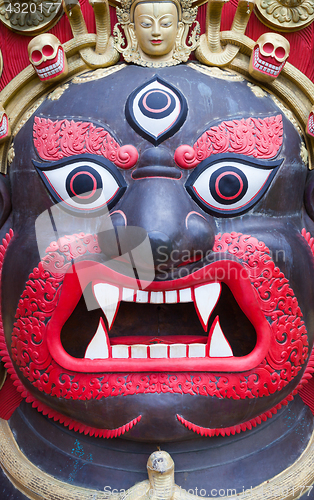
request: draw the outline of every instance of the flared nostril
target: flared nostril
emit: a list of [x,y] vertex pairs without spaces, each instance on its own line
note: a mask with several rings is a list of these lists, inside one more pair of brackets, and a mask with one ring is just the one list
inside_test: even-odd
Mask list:
[[158,231],[149,231],[148,235],[150,242],[155,268],[157,268],[161,265],[165,265],[171,260],[172,248],[172,244],[170,239],[165,233]]
[[200,255],[209,252],[213,249],[215,241],[216,228],[215,224],[213,220],[208,220],[202,215],[197,212],[192,211],[188,214],[186,218],[185,224],[189,240],[192,242],[193,248],[195,252],[199,251]]
[[121,249],[119,244],[119,240],[117,236],[117,228],[126,227],[126,218],[123,212],[115,212],[105,219],[102,223],[100,228],[98,232],[98,243],[100,248],[105,255],[110,258],[115,258],[121,255]]

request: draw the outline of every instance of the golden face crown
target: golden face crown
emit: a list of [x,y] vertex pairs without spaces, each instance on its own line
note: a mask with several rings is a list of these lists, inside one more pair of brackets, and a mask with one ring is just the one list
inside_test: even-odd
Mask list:
[[[255,41],[245,35],[246,27],[254,6],[254,0],[239,0],[233,22],[230,30],[221,32],[220,27],[221,16],[225,0],[208,0],[205,32],[198,41],[199,26],[196,20],[197,8],[204,0],[157,0],[153,2],[137,0],[110,0],[116,9],[119,23],[114,27],[114,36],[111,35],[110,17],[108,0],[91,0],[96,22],[96,34],[88,32],[78,0],[63,0],[63,7],[70,23],[73,35],[71,40],[59,46],[57,54],[58,60],[63,61],[57,74],[46,76],[42,69],[38,70],[45,63],[44,56],[41,63],[35,64],[34,56],[42,57],[39,53],[34,54],[30,50],[30,60],[32,64],[23,70],[0,94],[0,108],[3,125],[4,132],[0,138],[0,156],[1,172],[6,172],[8,162],[12,155],[12,141],[21,121],[28,111],[39,99],[56,88],[56,84],[66,80],[87,69],[110,68],[118,62],[122,53],[126,61],[146,66],[170,66],[187,61],[191,52],[195,50],[196,58],[206,67],[226,68],[237,71],[253,82],[259,83],[287,106],[294,115],[304,132],[305,139],[310,159],[314,153],[314,85],[305,75],[288,62],[289,46],[286,39],[280,35],[268,32]],[[171,3],[175,5],[179,14],[178,30],[173,49],[168,59],[158,55],[150,61],[144,61],[138,49],[138,41],[132,30],[132,23],[135,6],[145,3]],[[262,64],[265,45],[268,41],[277,47],[279,71],[262,71],[254,64],[257,59]],[[52,55],[47,57],[47,65],[51,65]],[[39,39],[38,48],[42,45]]]

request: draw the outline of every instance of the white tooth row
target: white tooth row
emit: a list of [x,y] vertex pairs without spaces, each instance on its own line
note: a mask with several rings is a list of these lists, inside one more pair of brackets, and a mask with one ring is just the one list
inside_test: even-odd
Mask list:
[[122,344],[112,346],[112,358],[126,359],[130,358],[141,359],[150,358],[157,359],[168,358],[205,357],[206,345],[198,343],[192,344],[181,344],[180,343],[171,345],[165,344],[158,344],[146,345],[142,344],[127,346],[129,345],[120,345]]
[[[123,288],[121,292],[119,287],[106,283],[98,283],[93,286],[94,295],[107,319],[109,330],[111,329],[119,304],[120,300],[128,302],[161,304],[165,303],[169,304],[193,302],[192,288],[185,288],[178,290],[164,291],[156,291],[148,292],[144,290],[135,290],[128,288]],[[209,318],[214,308],[218,301],[221,291],[221,283],[215,282],[194,287],[194,302],[196,310],[202,322],[203,327],[206,331]]]
[[[187,344],[158,344],[148,345],[144,344],[130,345],[119,344],[111,347],[106,329],[101,318],[98,328],[85,353],[85,358],[94,359],[106,359],[110,357],[119,359],[170,358],[191,358],[198,357],[202,358],[206,356],[206,345],[201,343]],[[120,290],[117,286],[107,283],[95,283],[93,287],[94,295],[107,319],[109,331],[111,328],[121,299],[128,302],[147,303],[168,303],[193,302],[192,288],[184,288],[180,290],[147,292],[142,290],[137,291],[127,288]],[[194,305],[206,332],[209,318],[219,299],[221,291],[221,283],[215,282],[194,287]],[[209,357],[226,357],[233,356],[232,350],[224,335],[217,318],[210,341],[209,352]]]
[[[202,343],[186,344],[179,343],[170,345],[164,344],[154,344],[150,345],[142,344],[137,344],[129,346],[123,344],[113,345],[111,348],[111,357],[117,359],[145,359],[149,358],[153,359],[176,358],[202,358],[206,357],[206,345]],[[87,348],[84,357],[88,359],[108,359],[110,356],[110,343],[107,332],[105,330],[101,319],[97,331]],[[229,357],[233,356],[233,352],[228,342],[223,333],[219,321],[217,317],[215,324],[210,340],[209,347],[209,357]]]
[[0,128],[0,136],[2,136],[6,134],[8,129],[8,125],[7,118],[4,114],[3,118],[2,125]]
[[266,62],[262,60],[258,57],[257,50],[254,55],[254,64],[256,68],[262,71],[265,71],[270,74],[274,76],[277,76],[283,67],[284,63],[282,63],[279,67]]
[[169,291],[162,292],[162,291],[153,292],[149,292],[141,290],[135,291],[133,289],[123,288],[122,293],[122,301],[130,302],[145,303],[163,304],[164,303],[184,303],[193,301],[191,288]]
[[61,50],[59,49],[58,59],[56,63],[45,68],[41,69],[36,69],[37,73],[40,77],[44,77],[53,75],[62,71],[63,67],[63,54]]

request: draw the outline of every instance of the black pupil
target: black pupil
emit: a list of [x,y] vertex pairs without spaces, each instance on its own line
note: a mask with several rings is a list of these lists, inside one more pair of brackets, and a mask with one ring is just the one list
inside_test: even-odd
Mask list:
[[147,106],[151,109],[157,110],[162,109],[167,106],[168,102],[167,96],[164,94],[160,92],[155,92],[147,96],[146,102]]
[[83,173],[77,176],[73,181],[73,191],[75,194],[77,196],[90,194],[94,189],[95,188],[94,184],[96,180],[92,178],[88,175]]
[[219,183],[219,190],[222,195],[229,198],[235,195],[239,192],[240,188],[240,184],[239,179],[234,176],[235,175],[229,174],[231,175],[225,175],[221,180]]

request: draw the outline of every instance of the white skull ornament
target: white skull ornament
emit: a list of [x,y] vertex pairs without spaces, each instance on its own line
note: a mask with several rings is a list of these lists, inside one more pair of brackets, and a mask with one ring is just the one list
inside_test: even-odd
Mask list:
[[68,72],[68,66],[66,56],[63,48],[58,38],[51,34],[46,33],[39,35],[32,39],[28,46],[28,51],[29,59],[41,81],[56,80],[66,76]]
[[11,135],[10,126],[7,114],[6,115],[5,111],[1,105],[0,106],[0,143],[1,143],[7,140],[10,136]]
[[270,82],[277,78],[282,70],[289,55],[290,49],[290,45],[287,39],[279,34],[271,33],[266,33],[260,36],[255,45],[250,58],[249,71],[250,75],[256,79],[263,82]]

